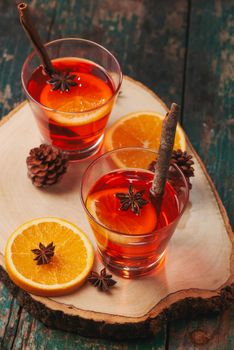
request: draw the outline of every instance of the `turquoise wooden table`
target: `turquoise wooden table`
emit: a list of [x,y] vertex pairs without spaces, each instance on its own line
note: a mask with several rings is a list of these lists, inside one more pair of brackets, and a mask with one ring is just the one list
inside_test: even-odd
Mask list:
[[[222,200],[233,226],[234,192],[233,188],[234,168],[234,140],[233,93],[232,87],[233,75],[233,60],[234,4],[233,0],[173,0],[127,0],[123,1],[105,0],[72,0],[68,1],[58,0],[32,0],[32,5],[35,10],[34,14],[44,41],[67,36],[77,36],[99,42],[115,54],[120,62],[124,73],[144,83],[159,95],[169,105],[173,100],[181,105],[181,122],[193,145],[205,164]],[[166,324],[165,328],[155,337],[145,341],[120,343],[95,339],[86,339],[77,335],[49,329],[29,315],[10,294],[0,281],[0,349],[119,349],[123,350],[150,349],[234,349],[234,307],[221,313]],[[14,3],[7,0],[1,0],[0,5],[1,14],[0,29],[0,118],[5,115],[25,98],[20,84],[20,72],[23,61],[31,49],[19,24],[17,12]]]

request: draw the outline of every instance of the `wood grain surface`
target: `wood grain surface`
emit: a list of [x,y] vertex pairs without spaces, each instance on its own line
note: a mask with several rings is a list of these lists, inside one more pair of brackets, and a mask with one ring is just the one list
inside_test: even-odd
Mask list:
[[[39,190],[33,186],[26,176],[25,159],[30,149],[40,142],[40,136],[29,105],[24,103],[21,108],[14,109],[0,129],[1,144],[0,149],[2,156],[0,160],[0,182],[2,186],[0,208],[2,219],[0,223],[1,240],[0,245],[0,276],[8,288],[15,293],[22,306],[34,316],[50,327],[76,332],[81,335],[122,340],[147,337],[157,334],[167,320],[180,319],[192,312],[196,315],[226,308],[234,301],[234,243],[232,233],[227,221],[224,208],[221,203],[201,161],[187,141],[187,151],[194,156],[194,167],[196,175],[187,208],[169,244],[163,268],[141,279],[127,280],[116,277],[118,287],[113,289],[109,297],[87,284],[71,294],[54,298],[46,298],[30,295],[16,288],[5,273],[3,259],[4,247],[11,232],[25,221],[44,216],[61,217],[78,225],[96,245],[79,197],[82,173],[87,167],[91,160],[71,165],[61,182],[48,189]],[[166,114],[167,109],[157,96],[141,84],[124,76],[121,95],[117,100],[108,123],[110,125],[119,119],[122,115],[143,109],[146,104],[149,110]],[[94,270],[99,271],[103,266],[99,259],[95,258]],[[12,136],[15,144],[8,143]]]
[[[167,1],[135,0],[116,1],[86,0],[56,1],[34,0],[29,2],[36,9],[35,18],[40,25],[40,31],[45,41],[65,36],[79,36],[98,41],[116,54],[122,66],[124,73],[136,78],[149,86],[168,104],[173,101],[181,103],[183,124],[189,137],[205,164],[216,186],[233,225],[234,219],[233,176],[234,172],[233,155],[234,130],[233,113],[233,96],[231,88],[233,57],[233,20],[234,4],[233,0],[183,0]],[[0,349],[137,349],[198,349],[234,349],[234,313],[232,309],[220,315],[203,317],[194,321],[188,319],[183,322],[169,323],[158,336],[143,343],[119,343],[88,340],[66,333],[49,330],[22,310],[0,281]],[[0,0],[1,15],[0,28],[0,115],[3,116],[25,98],[22,91],[20,81],[20,72],[22,64],[30,49],[27,40],[19,26],[15,3],[7,0]],[[206,345],[199,345],[193,339],[203,338],[208,334]]]

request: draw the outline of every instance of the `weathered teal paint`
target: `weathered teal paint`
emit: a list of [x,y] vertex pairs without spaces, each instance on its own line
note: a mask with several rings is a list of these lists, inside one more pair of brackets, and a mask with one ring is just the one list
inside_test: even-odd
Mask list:
[[[182,321],[171,325],[169,333],[170,345],[170,350],[183,349],[199,349],[219,350],[223,349],[228,350],[233,350],[234,328],[234,309],[230,309],[225,311],[221,314],[210,316],[200,317],[195,320],[186,321]],[[193,343],[193,348],[191,346]]]
[[185,129],[192,143],[204,162],[210,175],[214,182],[229,215],[230,221],[234,226],[234,192],[233,188],[234,180],[234,115],[233,110],[234,102],[233,87],[234,89],[233,54],[234,18],[233,20],[234,6],[234,1],[210,1],[194,0],[191,5],[190,18],[187,66],[185,85],[185,95],[183,116]]
[[16,335],[18,322],[20,317],[21,309],[17,300],[12,297],[9,293],[6,287],[0,282],[0,350],[6,350],[10,349],[13,343]]
[[[57,1],[34,0],[30,1],[35,9],[34,15],[44,41],[69,36],[81,37],[96,41],[105,46],[117,56],[125,73],[149,86],[168,104],[174,101],[182,105],[183,124],[190,139],[207,167],[227,210],[233,225],[234,192],[233,187],[234,164],[233,160],[234,148],[233,90],[232,86],[233,76],[232,66],[233,62],[232,38],[234,30],[233,21],[234,5],[233,1],[209,0],[205,2],[201,0],[161,0],[157,1],[141,0],[116,1],[112,0],[83,0]],[[188,320],[172,323],[156,337],[143,342],[121,343],[83,338],[76,335],[49,329],[29,315],[26,311],[22,309],[0,281],[0,350],[14,349],[33,350],[77,349],[110,350],[187,349],[193,349],[200,345],[194,343],[194,332],[201,330],[210,340],[203,348],[215,350],[222,349],[234,349],[234,310],[228,310],[220,315],[199,318],[194,321]],[[0,116],[3,116],[25,98],[21,88],[20,71],[24,60],[31,49],[19,24],[18,16],[14,3],[9,1],[0,1],[0,10],[2,14],[0,25]]]
[[[144,341],[137,341],[129,343],[125,342],[119,343],[105,340],[84,338],[77,335],[57,330],[53,330],[49,329],[40,322],[36,320],[23,309],[19,318],[18,316],[19,306],[13,299],[14,306],[12,309],[11,305],[12,299],[3,286],[4,292],[0,295],[4,294],[5,298],[1,302],[1,307],[7,315],[4,319],[0,313],[0,325],[2,325],[2,333],[0,333],[0,350],[8,350],[12,348],[15,350],[21,349],[28,350],[56,350],[80,349],[105,350],[127,350],[150,349],[154,350],[159,349],[164,349],[165,345],[165,332],[164,330],[160,333],[155,338]],[[0,291],[1,289],[1,282],[0,284]]]

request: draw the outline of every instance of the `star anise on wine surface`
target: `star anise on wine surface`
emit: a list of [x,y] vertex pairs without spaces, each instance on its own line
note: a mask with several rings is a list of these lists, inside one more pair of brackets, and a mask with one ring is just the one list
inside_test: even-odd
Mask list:
[[51,79],[47,81],[47,82],[53,86],[52,91],[61,90],[61,92],[70,91],[70,88],[78,85],[74,80],[76,76],[75,74],[71,74],[68,72],[57,72],[52,75]]
[[37,256],[33,259],[37,262],[37,265],[41,265],[50,263],[54,254],[55,247],[52,241],[51,243],[46,246],[41,243],[39,243],[39,249],[34,249],[30,250]]
[[147,203],[148,205],[148,200],[144,199],[143,196],[145,190],[142,190],[134,193],[133,186],[134,185],[130,184],[128,189],[128,193],[116,193],[116,197],[120,200],[121,205],[120,210],[125,211],[126,211],[130,208],[133,213],[137,215],[141,214],[140,213],[140,209],[142,209]]
[[114,286],[117,282],[116,281],[112,279],[112,275],[111,274],[107,274],[106,269],[107,268],[103,268],[100,272],[100,273],[92,271],[91,272],[87,279],[89,283],[90,283],[95,287],[96,287],[101,291],[107,292],[108,291],[110,287]]

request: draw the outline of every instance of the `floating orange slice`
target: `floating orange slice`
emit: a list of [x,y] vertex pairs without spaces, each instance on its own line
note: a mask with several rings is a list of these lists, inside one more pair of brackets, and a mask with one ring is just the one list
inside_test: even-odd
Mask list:
[[[5,263],[7,271],[9,275],[15,284],[29,292],[37,295],[46,296],[57,296],[66,294],[71,292],[79,286],[83,284],[93,265],[94,255],[92,246],[86,235],[75,225],[62,219],[56,218],[42,218],[35,219],[25,223],[15,230],[8,240],[5,250]],[[46,246],[52,242],[55,246],[54,256],[48,264],[38,265],[34,259],[36,257],[32,250],[38,248],[40,242]]]
[[72,87],[70,91],[62,93],[60,90],[54,91],[52,90],[52,86],[49,84],[45,85],[41,93],[40,98],[40,103],[47,107],[61,111],[70,113],[79,112],[84,112],[100,106],[104,103],[111,97],[113,93],[110,87],[103,81],[97,77],[93,75],[85,73],[77,72],[71,72],[77,77],[73,81],[77,83],[77,86]]
[[155,210],[152,204],[148,203],[141,212],[139,216],[136,216],[131,210],[125,211],[120,211],[120,202],[116,195],[117,192],[123,193],[127,192],[127,188],[115,188],[110,190],[104,190],[96,193],[89,196],[86,204],[87,208],[92,215],[98,221],[103,225],[115,231],[127,234],[134,234],[134,235],[147,233],[152,231],[155,229],[157,222],[157,218]]
[[76,72],[71,73],[77,76],[74,80],[78,85],[73,87],[70,91],[61,93],[61,90],[53,91],[51,85],[47,84],[43,89],[40,96],[40,103],[47,107],[57,111],[47,111],[48,116],[59,123],[72,125],[82,125],[98,119],[110,112],[112,106],[112,102],[105,104],[113,95],[112,89],[101,79],[91,74]]

